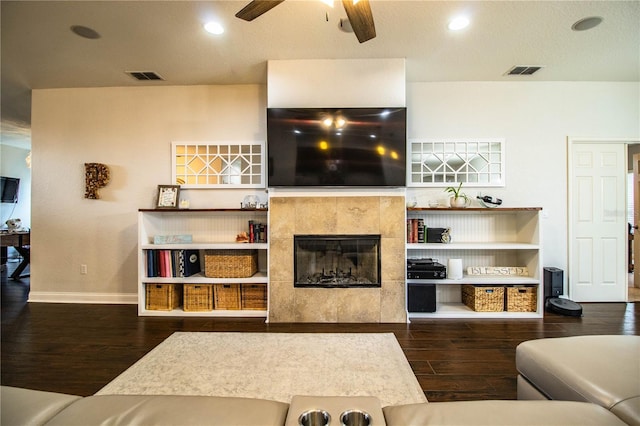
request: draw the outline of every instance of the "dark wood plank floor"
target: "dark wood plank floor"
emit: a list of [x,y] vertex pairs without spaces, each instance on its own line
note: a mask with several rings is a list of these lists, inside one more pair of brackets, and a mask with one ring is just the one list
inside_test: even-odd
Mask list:
[[584,314],[581,319],[548,314],[542,319],[516,320],[417,320],[409,324],[265,324],[263,319],[197,318],[160,318],[138,317],[136,305],[102,305],[26,303],[30,280],[14,281],[5,279],[7,272],[2,272],[1,357],[1,384],[6,385],[75,394],[86,396],[96,392],[175,331],[294,332],[393,332],[401,345],[429,401],[442,401],[516,398],[515,348],[522,341],[539,338],[594,334],[638,334],[640,323],[640,303],[583,304]]

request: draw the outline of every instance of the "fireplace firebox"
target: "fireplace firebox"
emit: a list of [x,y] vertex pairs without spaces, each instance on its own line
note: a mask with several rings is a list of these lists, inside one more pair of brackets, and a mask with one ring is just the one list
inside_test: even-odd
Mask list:
[[294,240],[294,287],[350,288],[371,287],[381,287],[380,270],[380,235],[295,235]]

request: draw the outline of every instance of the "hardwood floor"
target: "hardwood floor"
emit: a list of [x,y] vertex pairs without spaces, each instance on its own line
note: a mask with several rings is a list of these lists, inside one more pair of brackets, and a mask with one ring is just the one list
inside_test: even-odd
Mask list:
[[522,341],[538,338],[593,334],[638,334],[640,326],[640,303],[617,303],[583,304],[584,314],[582,319],[546,314],[544,319],[514,320],[417,320],[409,324],[265,324],[263,319],[203,318],[160,318],[138,317],[136,305],[99,305],[26,303],[30,280],[15,281],[7,280],[7,271],[2,273],[1,354],[1,384],[6,385],[75,394],[86,396],[96,392],[175,331],[296,332],[393,332],[401,345],[429,401],[442,401],[516,398],[515,348]]

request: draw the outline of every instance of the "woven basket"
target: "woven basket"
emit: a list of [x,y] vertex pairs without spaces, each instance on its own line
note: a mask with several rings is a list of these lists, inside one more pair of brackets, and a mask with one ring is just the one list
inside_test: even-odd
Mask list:
[[466,285],[462,285],[462,302],[474,311],[483,312],[499,312],[504,311],[504,287],[498,286],[499,287]]
[[537,312],[537,287],[507,287],[507,311],[512,312]]
[[215,310],[239,310],[241,306],[240,299],[241,301],[240,290],[240,284],[214,284],[214,296],[215,300],[214,305]]
[[267,289],[265,284],[241,284],[241,305],[243,310],[267,310]]
[[147,310],[153,310],[170,311],[178,307],[182,304],[182,291],[181,284],[146,284],[146,292],[145,305]]
[[183,308],[185,312],[198,311],[213,311],[213,287],[209,284],[184,284],[184,304]]
[[245,278],[250,277],[256,273],[258,269],[258,255],[257,250],[205,250],[205,276],[212,278]]

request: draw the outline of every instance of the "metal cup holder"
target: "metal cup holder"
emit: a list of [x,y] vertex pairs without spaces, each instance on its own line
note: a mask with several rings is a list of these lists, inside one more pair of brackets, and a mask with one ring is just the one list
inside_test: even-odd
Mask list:
[[331,418],[330,414],[326,411],[317,409],[319,410],[309,410],[304,412],[299,416],[298,420],[299,426],[328,426],[330,422]]
[[341,426],[369,426],[371,422],[371,416],[367,413],[363,411],[359,410],[350,410],[343,412],[340,416]]

